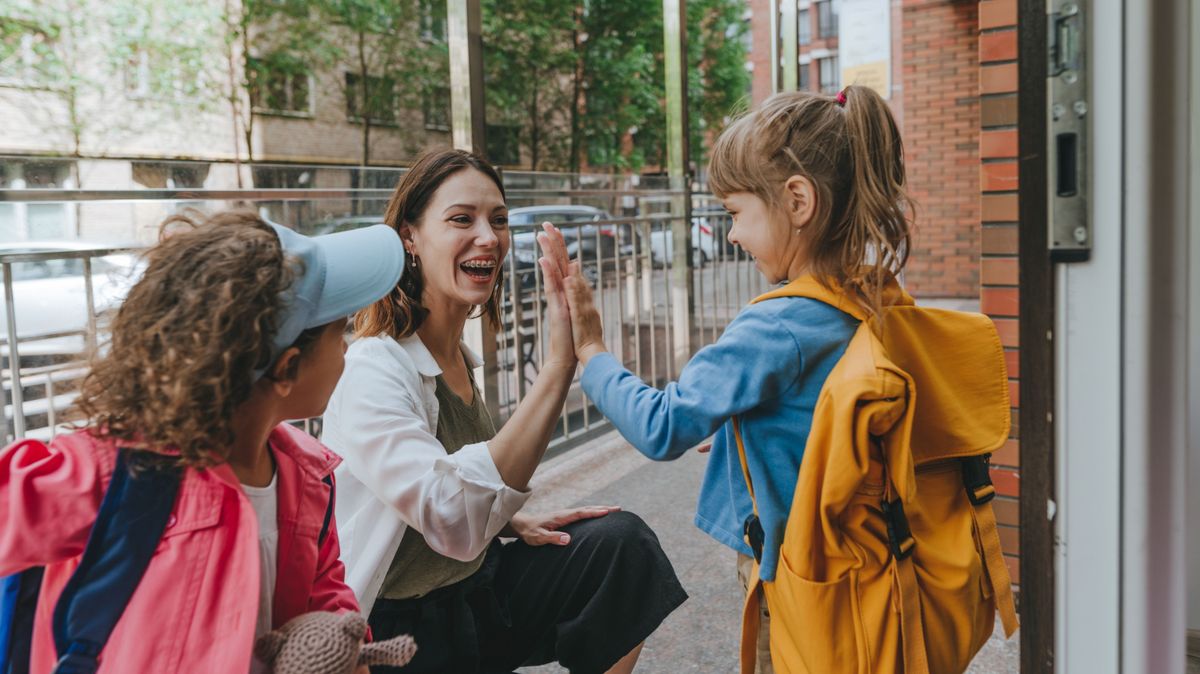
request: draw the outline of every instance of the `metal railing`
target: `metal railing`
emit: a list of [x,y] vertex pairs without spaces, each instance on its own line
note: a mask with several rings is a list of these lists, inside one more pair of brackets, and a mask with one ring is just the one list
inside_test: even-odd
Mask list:
[[[767,286],[743,252],[727,243],[728,216],[711,208],[710,197],[694,195],[691,228],[694,238],[690,282],[682,295],[673,268],[673,238],[686,216],[666,210],[681,192],[662,189],[628,189],[628,178],[505,173],[510,203],[549,205],[587,204],[598,207],[597,219],[584,222],[557,222],[570,240],[595,291],[610,351],[629,369],[656,387],[676,378],[681,362],[678,344],[688,344],[691,351],[715,340],[742,305]],[[97,303],[95,260],[134,249],[124,246],[47,252],[0,253],[5,295],[3,342],[6,358],[2,375],[6,394],[6,437],[51,438],[73,399],[86,368],[82,354],[104,340],[96,317],[119,301],[111,291]],[[179,207],[201,205],[210,209],[247,204],[275,221],[284,221],[309,235],[338,226],[363,226],[382,213],[390,189],[322,189],[182,190],[0,190],[0,199],[85,204],[90,207],[134,202],[151,204],[158,219]],[[547,329],[540,268],[515,246],[507,259],[502,329],[484,338],[495,340],[493,365],[484,369],[481,388],[499,422],[507,419],[526,394],[544,358]],[[82,260],[83,315],[68,329],[38,335],[21,326],[23,304],[40,300],[23,294],[13,271],[20,265],[55,260]],[[576,383],[571,389],[553,444],[568,448],[608,426]],[[24,355],[30,345],[55,341],[65,348],[49,357],[31,358]],[[633,213],[618,218],[607,214],[611,209]],[[688,303],[687,312],[676,306],[682,296]],[[316,431],[320,421],[309,421],[305,428]],[[513,227],[514,236],[531,228]]]

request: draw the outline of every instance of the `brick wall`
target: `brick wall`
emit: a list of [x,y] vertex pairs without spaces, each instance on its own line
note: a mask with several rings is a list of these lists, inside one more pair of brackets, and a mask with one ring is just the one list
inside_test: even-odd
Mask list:
[[894,103],[900,114],[905,145],[910,192],[918,204],[913,248],[905,277],[906,287],[917,297],[976,298],[979,292],[980,214],[989,205],[979,197],[980,115],[981,102],[977,94],[981,83],[979,21],[979,4],[953,0],[903,0],[898,35],[901,57]]
[[770,45],[771,34],[770,17],[770,0],[746,0],[750,11],[751,48],[747,59],[751,65],[751,105],[756,105],[770,96],[772,91],[771,80]]
[[992,476],[999,494],[994,505],[1000,525],[1001,540],[1014,582],[1019,578],[1019,528],[1018,499],[1020,491],[1018,437],[1019,378],[1020,374],[1018,327],[1018,221],[1017,61],[1017,0],[984,0],[979,3],[979,90],[980,94],[979,181],[982,209],[981,268],[981,310],[993,317],[1006,350],[1013,409],[1013,424],[1011,437],[1004,449],[993,456]]

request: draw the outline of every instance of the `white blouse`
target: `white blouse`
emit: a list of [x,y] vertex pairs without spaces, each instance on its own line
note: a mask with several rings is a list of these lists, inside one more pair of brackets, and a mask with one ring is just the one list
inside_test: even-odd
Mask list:
[[[347,350],[345,370],[330,400],[324,418],[322,441],[345,460],[336,470],[336,515],[342,560],[347,570],[347,583],[357,595],[363,614],[368,616],[407,526],[416,527],[436,552],[464,562],[476,558],[528,499],[530,494],[505,486],[485,442],[467,445],[450,456],[435,437],[438,412],[435,379],[442,371],[417,334],[398,341],[386,336],[357,339]],[[464,346],[469,366],[478,368],[479,358]]]

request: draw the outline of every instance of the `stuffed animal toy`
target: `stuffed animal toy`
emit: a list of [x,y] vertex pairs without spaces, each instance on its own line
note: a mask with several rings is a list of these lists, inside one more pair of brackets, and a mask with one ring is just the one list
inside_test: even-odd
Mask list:
[[411,660],[417,648],[411,636],[404,635],[387,640],[363,645],[363,639],[368,629],[367,620],[357,613],[336,614],[325,612],[313,612],[297,616],[282,627],[260,637],[255,644],[254,653],[259,660],[270,666],[276,674],[352,674],[359,665],[377,665],[404,666]]

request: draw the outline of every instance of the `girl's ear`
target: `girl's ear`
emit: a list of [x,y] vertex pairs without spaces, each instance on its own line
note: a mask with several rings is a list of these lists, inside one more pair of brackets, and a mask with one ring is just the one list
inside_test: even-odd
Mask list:
[[788,217],[790,226],[798,232],[808,225],[812,219],[815,212],[815,190],[812,182],[809,178],[799,175],[791,175],[784,184],[784,210]]
[[293,346],[286,349],[277,359],[268,372],[272,387],[279,396],[287,397],[293,388],[300,364],[301,352],[299,348]]

